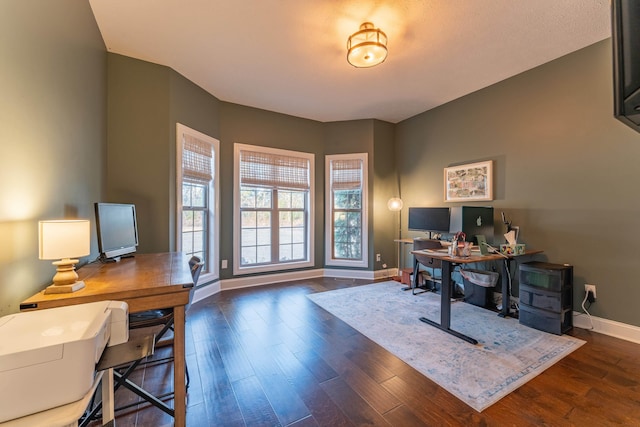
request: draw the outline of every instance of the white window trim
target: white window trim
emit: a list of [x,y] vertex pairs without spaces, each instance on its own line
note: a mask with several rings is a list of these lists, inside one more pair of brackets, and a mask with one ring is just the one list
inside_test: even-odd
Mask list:
[[[233,275],[241,275],[285,270],[312,267],[314,266],[314,253],[315,193],[315,155],[311,153],[299,152],[291,150],[276,149],[274,148],[236,143],[234,145],[234,219],[233,248],[234,257],[233,270]],[[240,226],[240,152],[243,150],[265,152],[280,155],[301,157],[309,159],[309,175],[310,179],[309,202],[309,213],[307,235],[309,261],[296,261],[271,265],[259,266],[249,266],[241,267],[239,261],[241,258],[240,237],[241,233]]]
[[209,196],[214,195],[209,200],[209,249],[208,264],[210,271],[201,275],[199,279],[200,284],[207,283],[219,279],[220,263],[219,249],[220,223],[220,174],[219,170],[220,148],[220,141],[214,138],[176,122],[176,202],[177,206],[176,225],[176,245],[177,251],[181,251],[182,215],[182,165],[183,135],[186,134],[207,142],[211,143],[214,155],[213,163],[213,178],[210,184],[210,189]]
[[[355,153],[351,154],[329,155],[325,156],[325,265],[331,266],[367,268],[369,264],[368,247],[368,153]],[[362,201],[362,260],[346,260],[333,258],[333,234],[332,219],[333,215],[332,208],[332,187],[330,169],[331,160],[358,159],[362,160],[363,164]]]

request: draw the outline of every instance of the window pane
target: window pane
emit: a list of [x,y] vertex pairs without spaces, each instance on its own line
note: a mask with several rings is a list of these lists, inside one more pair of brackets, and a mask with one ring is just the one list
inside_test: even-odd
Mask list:
[[279,261],[287,261],[292,260],[292,249],[290,244],[287,244],[283,245],[281,244],[280,246]]
[[257,262],[260,263],[266,263],[271,262],[271,246],[258,246],[257,249]]
[[280,228],[280,234],[279,238],[280,240],[280,244],[287,244],[292,242],[292,229],[290,228]]
[[305,241],[305,229],[303,228],[294,228],[292,229],[292,233],[291,242],[294,243],[304,243]]
[[189,232],[187,233],[182,233],[182,250],[187,253],[189,253],[193,251],[193,234]]
[[241,251],[241,255],[242,259],[241,261],[241,265],[255,264],[257,262],[257,258],[256,254],[257,252],[256,247],[252,246],[250,247],[243,247]]
[[257,225],[257,213],[252,211],[246,211],[241,213],[241,227],[244,228],[255,228]]
[[295,227],[303,227],[305,224],[304,220],[305,216],[303,212],[292,212],[292,226]]
[[343,243],[348,241],[348,229],[345,227],[335,227],[334,230],[334,241],[337,243]]
[[341,243],[335,243],[334,246],[334,253],[333,257],[337,259],[344,258],[345,258],[347,252],[345,248],[345,244]]
[[347,191],[334,191],[334,198],[333,202],[334,204],[334,208],[339,209],[346,209],[348,206],[348,196]]
[[240,204],[241,208],[255,208],[256,206],[256,202],[255,191],[250,189],[242,189],[241,192],[240,199],[241,197]]
[[203,211],[193,211],[193,224],[194,230],[203,231],[204,231],[205,227],[205,212]]
[[361,222],[361,213],[359,212],[349,212],[348,215],[348,226],[351,227],[355,227],[360,228]]
[[278,207],[281,209],[287,208],[291,208],[291,192],[285,191],[280,190],[278,193]]
[[254,229],[246,229],[246,228],[241,230],[241,246],[255,246],[257,243],[257,237],[256,230]]
[[191,206],[191,185],[187,184],[183,184],[182,189],[182,202],[183,206]]
[[270,245],[271,241],[271,229],[269,228],[261,228],[257,229],[257,244],[260,245]]
[[280,218],[279,222],[279,226],[282,227],[290,227],[291,225],[291,220],[292,216],[290,211],[283,211],[285,212],[280,212],[279,217]]
[[182,231],[184,232],[193,231],[193,212],[191,211],[183,211],[182,218]]
[[305,251],[305,245],[306,244],[303,243],[299,244],[293,244],[292,247],[293,252],[292,253],[292,259],[295,260],[300,260],[305,259],[306,256]]
[[198,207],[202,208],[206,206],[206,193],[208,189],[203,185],[192,185],[192,202],[191,206]]
[[305,193],[303,192],[291,192],[292,196],[291,207],[295,209],[304,209],[305,207]]
[[260,190],[256,190],[256,208],[266,208],[268,209],[272,207],[272,203],[271,201],[272,195],[272,191],[270,190],[258,189]]
[[259,227],[271,227],[271,213],[269,212],[258,212],[257,215],[257,222],[256,226]]
[[193,251],[202,251],[204,248],[204,232],[200,231],[193,233]]
[[334,223],[335,227],[346,227],[347,223],[347,216],[346,212],[334,212]]
[[349,193],[349,207],[352,209],[361,209],[361,199],[362,199],[360,190],[355,190]]

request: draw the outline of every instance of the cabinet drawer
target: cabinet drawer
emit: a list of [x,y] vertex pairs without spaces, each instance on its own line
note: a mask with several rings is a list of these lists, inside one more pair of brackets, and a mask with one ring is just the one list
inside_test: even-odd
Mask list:
[[559,313],[563,307],[562,306],[562,298],[560,292],[548,292],[534,287],[523,285],[521,283],[519,294],[520,303],[526,305]]
[[550,291],[559,291],[566,287],[572,287],[572,266],[554,264],[539,262],[532,262],[523,264],[519,268],[519,283]]
[[551,312],[526,305],[527,304],[521,304],[519,308],[519,322],[524,325],[543,331],[559,335],[560,335],[572,328],[572,311],[568,310],[558,313]]

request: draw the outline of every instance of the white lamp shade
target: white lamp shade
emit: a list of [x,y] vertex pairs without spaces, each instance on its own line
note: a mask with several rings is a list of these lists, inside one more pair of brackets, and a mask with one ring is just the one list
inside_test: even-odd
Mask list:
[[39,221],[39,259],[47,260],[62,259],[85,256],[90,254],[90,220],[51,220],[51,221]]

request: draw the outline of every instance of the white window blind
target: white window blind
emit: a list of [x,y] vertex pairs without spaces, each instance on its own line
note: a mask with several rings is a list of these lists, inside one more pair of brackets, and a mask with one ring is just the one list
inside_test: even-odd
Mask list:
[[208,184],[212,179],[212,168],[211,168],[213,153],[211,143],[201,140],[191,135],[183,134],[183,141],[182,168],[183,179],[193,183]]
[[331,160],[331,185],[333,190],[353,190],[362,188],[363,172],[363,161],[360,159],[345,159],[341,160]]
[[289,189],[294,190],[308,190],[310,187],[310,167],[308,159],[271,153],[240,150],[240,177],[241,185],[249,185],[273,188]]

